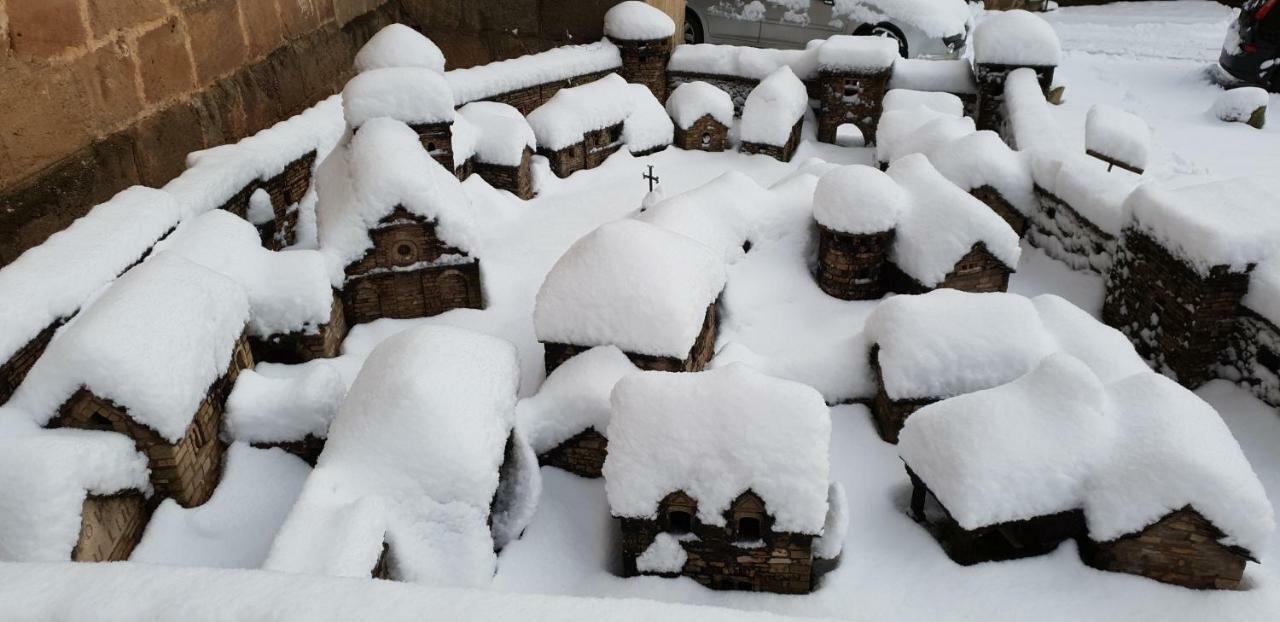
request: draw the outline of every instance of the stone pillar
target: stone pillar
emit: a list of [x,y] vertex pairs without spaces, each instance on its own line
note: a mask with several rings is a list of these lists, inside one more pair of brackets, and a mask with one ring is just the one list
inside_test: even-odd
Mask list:
[[[1004,94],[1007,77],[1012,71],[1024,66],[990,63],[977,63],[976,68],[976,76],[978,95],[978,106],[976,124],[978,130],[991,130],[999,133],[1004,122]],[[1035,72],[1038,81],[1047,99],[1052,84],[1055,66],[1026,66]]]
[[883,273],[894,238],[894,230],[867,234],[854,234],[844,233],[819,225],[819,245],[817,279],[820,288],[829,295],[845,300],[872,300],[880,298],[887,292]]
[[819,103],[817,136],[819,141],[835,144],[838,126],[848,123],[856,125],[862,133],[866,146],[875,145],[875,133],[883,108],[882,104],[892,73],[892,66],[878,71],[859,71],[823,68],[819,74]]
[[642,84],[649,88],[659,102],[665,102],[667,85],[666,70],[672,50],[672,42],[669,38],[653,40],[630,41],[611,37],[608,39],[618,47],[622,58],[622,67],[619,73],[628,82]]

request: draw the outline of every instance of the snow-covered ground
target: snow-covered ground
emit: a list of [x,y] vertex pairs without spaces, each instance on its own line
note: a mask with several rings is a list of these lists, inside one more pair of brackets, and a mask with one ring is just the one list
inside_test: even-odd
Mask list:
[[[688,579],[618,578],[617,524],[609,516],[602,480],[586,480],[552,468],[543,469],[544,493],[535,519],[523,537],[502,551],[492,589],[511,592],[631,597],[857,620],[1274,620],[1280,617],[1280,544],[1274,541],[1246,571],[1244,591],[1197,592],[1127,575],[1099,572],[1083,565],[1069,542],[1045,557],[964,567],[952,563],[926,531],[905,515],[910,486],[895,447],[878,440],[865,407],[846,405],[833,407],[832,478],[843,483],[849,499],[850,524],[842,562],[810,596],[711,591]],[[1256,175],[1280,185],[1280,122],[1261,130],[1215,122],[1207,112],[1220,89],[1206,79],[1205,68],[1215,61],[1231,10],[1212,2],[1189,0],[1062,9],[1048,16],[1067,51],[1059,74],[1067,86],[1067,102],[1055,111],[1066,137],[1083,148],[1084,115],[1093,103],[1109,103],[1142,115],[1153,127],[1152,177]],[[729,170],[741,171],[766,187],[788,176],[811,156],[837,163],[870,163],[871,151],[817,144],[809,136],[791,165],[762,156],[668,151],[638,159],[622,152],[599,168],[559,180],[546,175],[539,198],[521,203],[473,178],[464,184],[483,224],[476,254],[483,260],[488,309],[460,310],[422,320],[383,320],[354,328],[340,357],[329,361],[350,384],[367,354],[382,340],[412,326],[435,323],[466,327],[506,338],[520,348],[523,397],[535,393],[543,378],[541,349],[534,337],[531,317],[535,293],[552,264],[571,243],[600,224],[623,217],[638,209],[648,189],[640,173],[651,163],[666,195],[694,188]],[[813,241],[808,228],[798,223],[776,238],[762,241],[731,268],[718,349],[722,358],[749,359],[773,373],[836,385],[853,382],[844,361],[875,302],[844,302],[824,295],[809,272]],[[229,455],[228,477],[208,505],[189,511],[168,503],[156,514],[134,560],[160,563],[246,567],[260,563],[286,509],[299,492],[307,466],[289,455],[239,445]],[[1220,410],[1274,501],[1280,500],[1280,415],[1242,389],[1219,380],[1198,392]],[[1098,277],[1071,270],[1027,245],[1009,290],[1026,296],[1055,292],[1096,315],[1101,309],[1102,285]]]

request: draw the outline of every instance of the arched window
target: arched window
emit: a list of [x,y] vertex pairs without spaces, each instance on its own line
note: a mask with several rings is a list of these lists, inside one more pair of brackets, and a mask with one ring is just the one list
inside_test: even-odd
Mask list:
[[682,534],[689,533],[692,529],[692,516],[686,511],[682,509],[673,509],[667,512],[668,532],[676,534]]
[[659,527],[665,531],[675,534],[683,534],[690,533],[694,527],[694,516],[696,512],[696,502],[690,497],[679,490],[668,495],[661,501],[659,509]]
[[729,529],[733,538],[739,541],[755,541],[763,539],[766,531],[765,518],[766,514],[763,500],[752,492],[748,491],[742,494],[731,504],[728,516]]
[[711,143],[711,136],[710,132],[704,132],[701,137],[701,147],[709,147]]
[[759,540],[762,536],[761,526],[759,518],[751,516],[739,517],[737,527],[738,537],[743,540]]

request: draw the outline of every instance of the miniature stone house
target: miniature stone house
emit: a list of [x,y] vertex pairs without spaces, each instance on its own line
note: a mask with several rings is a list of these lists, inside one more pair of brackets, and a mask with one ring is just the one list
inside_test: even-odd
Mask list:
[[545,368],[549,374],[568,359],[595,346],[616,345],[640,369],[672,371],[701,371],[713,355],[717,326],[716,302],[727,280],[723,259],[701,243],[650,224],[629,219],[603,225],[574,243],[549,271],[537,295],[534,312],[535,334],[544,347]]
[[1041,18],[1025,11],[1018,10],[1001,13],[981,22],[974,34],[974,62],[978,92],[977,128],[981,130],[1001,130],[1004,123],[1004,98],[1005,82],[1011,72],[1020,68],[1029,68],[1034,71],[1042,91],[1047,95],[1051,89],[1054,72],[1061,56],[1060,44],[1054,29]]
[[1242,547],[1220,543],[1226,534],[1194,508],[1187,506],[1171,513],[1137,532],[1106,542],[1093,542],[1085,537],[1080,548],[1081,559],[1087,564],[1101,570],[1134,574],[1194,589],[1239,589],[1247,560],[1257,562],[1252,553]]
[[[843,521],[842,495],[827,484],[826,454],[820,449],[827,441],[829,416],[820,396],[810,388],[760,374],[740,364],[698,374],[676,375],[645,372],[624,377],[614,389],[610,434],[618,441],[608,455],[603,471],[612,514],[621,522],[623,575],[687,576],[712,589],[804,593],[812,591],[823,559],[835,560],[840,550],[838,522]],[[814,453],[803,457],[779,450],[768,441],[774,433],[811,440]],[[697,460],[667,460],[669,453],[702,455]],[[782,510],[783,504],[796,504],[795,512]]]
[[[303,200],[311,185],[312,173],[317,155],[315,149],[289,162],[280,173],[264,180],[255,180],[245,185],[218,208],[255,224],[258,229],[262,246],[277,251],[296,242],[297,204]],[[255,219],[255,196],[259,193],[265,193],[265,217]]]
[[743,153],[767,155],[783,162],[790,162],[799,144],[804,115],[808,109],[808,96],[804,83],[800,81],[788,66],[783,66],[760,82],[746,99],[740,124],[740,149]]
[[928,153],[930,160],[941,174],[985,204],[1000,217],[1021,237],[1027,232],[1030,216],[1035,215],[1040,207],[1035,191],[1029,158],[1013,150],[994,132],[979,131],[949,142]]
[[[428,156],[409,127],[392,119],[380,118],[366,123],[345,148],[348,161],[373,162],[392,157],[401,158],[399,167],[353,166],[334,175],[334,187],[321,186],[321,197],[317,212],[320,251],[327,256],[332,283],[342,300],[347,323],[364,323],[380,318],[408,318],[435,315],[456,308],[484,308],[479,258],[472,257],[467,246],[469,226],[468,201],[456,178]],[[325,199],[331,196],[348,196],[347,201]],[[340,160],[334,160],[334,166],[348,166]]]
[[666,103],[666,108],[675,124],[675,145],[682,149],[721,152],[728,148],[728,131],[733,122],[734,112],[733,102],[728,93],[705,82],[695,81],[682,84],[674,89]]
[[660,103],[667,99],[667,84],[666,67],[672,51],[675,28],[674,21],[662,11],[643,2],[631,0],[614,5],[604,16],[604,32],[607,38],[617,46],[622,60],[621,74],[628,82],[645,85]]
[[[219,437],[226,397],[240,371],[254,364],[244,332],[250,316],[246,294],[230,279],[165,251],[127,273],[51,343],[13,399],[47,426],[113,431],[129,437],[148,460],[152,487],[161,495],[170,497],[186,508],[202,505],[219,482],[225,445]],[[201,331],[184,330],[196,316],[206,318]],[[181,342],[170,338],[173,333],[187,335]]]
[[561,90],[544,104],[528,115],[528,122],[534,132],[539,153],[548,158],[553,172],[559,177],[565,177],[578,170],[596,168],[625,145],[633,155],[644,155],[662,149],[671,142],[672,124],[658,100],[638,85],[630,84],[614,73],[591,83]]
[[838,126],[848,123],[854,125],[861,131],[866,146],[875,145],[875,132],[895,61],[899,56],[896,43],[890,39],[868,36],[853,37],[838,35],[831,38],[818,49],[819,70],[818,75],[819,103],[817,140],[835,144]]
[[508,191],[525,201],[534,197],[534,191],[530,162],[536,147],[536,141],[532,128],[518,110],[508,105],[494,102],[473,102],[458,109],[457,114],[468,121],[477,133],[475,151],[472,161],[472,171],[495,188]]

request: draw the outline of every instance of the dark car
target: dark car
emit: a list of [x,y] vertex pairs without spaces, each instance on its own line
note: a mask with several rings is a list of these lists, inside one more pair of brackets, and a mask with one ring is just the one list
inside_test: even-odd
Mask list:
[[1274,92],[1280,92],[1280,0],[1247,0],[1242,7],[1239,17],[1229,28],[1219,62],[1224,70],[1238,80],[1263,87]]

